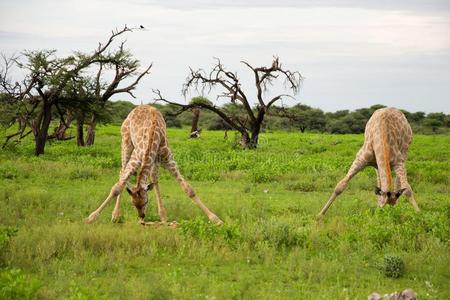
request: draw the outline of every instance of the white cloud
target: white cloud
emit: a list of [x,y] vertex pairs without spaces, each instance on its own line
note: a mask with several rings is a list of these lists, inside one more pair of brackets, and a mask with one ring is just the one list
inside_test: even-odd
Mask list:
[[141,84],[136,94],[148,100],[150,88],[160,88],[170,98],[179,98],[181,85],[187,73],[187,66],[206,68],[211,65],[213,56],[221,57],[226,66],[238,70],[246,85],[251,86],[251,77],[239,63],[243,58],[256,65],[268,64],[273,54],[278,54],[288,68],[300,70],[306,79],[300,100],[327,110],[332,110],[344,107],[353,108],[378,103],[404,107],[412,110],[449,111],[450,91],[448,85],[450,78],[450,14],[446,2],[434,1],[434,6],[421,1],[399,2],[393,6],[391,2],[355,1],[316,1],[314,5],[307,1],[258,1],[238,1],[238,5],[229,1],[86,1],[34,1],[2,2],[0,9],[0,50],[9,53],[24,49],[55,48],[64,54],[76,49],[88,51],[96,47],[98,41],[105,40],[111,28],[125,24],[132,26],[143,24],[149,30],[133,32],[127,36],[127,45],[144,64],[155,61],[152,75]]

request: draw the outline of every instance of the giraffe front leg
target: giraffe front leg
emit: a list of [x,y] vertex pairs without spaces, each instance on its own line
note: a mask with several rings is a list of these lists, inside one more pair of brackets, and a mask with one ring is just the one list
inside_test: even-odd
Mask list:
[[184,178],[179,171],[174,160],[170,158],[165,165],[165,166],[173,176],[174,176],[181,186],[183,190],[195,204],[201,208],[211,222],[219,225],[224,224],[222,220],[205,206],[198,196],[197,196],[192,188],[188,182]]
[[335,199],[344,191],[352,177],[358,173],[359,171],[365,167],[367,163],[365,160],[361,160],[359,157],[363,155],[358,154],[357,156],[345,177],[337,184],[332,194],[327,202],[320,212],[318,216],[320,217],[324,215]]
[[94,211],[90,214],[86,221],[88,224],[95,222],[96,220],[99,216],[101,212],[108,204],[113,198],[117,198],[119,196],[123,189],[125,185],[124,183],[118,182],[112,188],[108,196],[102,204]]
[[224,222],[205,205],[203,203],[192,188],[189,183],[185,180],[181,174],[177,178],[177,179],[180,183],[183,190],[196,205],[200,207],[207,216],[210,221],[215,224],[220,225]]
[[[129,131],[123,131],[122,133],[121,152],[121,164],[122,162],[121,176],[126,173],[127,170],[126,170],[134,149],[134,147],[131,141],[131,137]],[[112,213],[111,222],[118,222],[120,217],[120,207],[121,195],[119,194],[116,199],[115,207],[114,208]]]
[[[88,223],[93,223],[98,217],[103,209],[108,205],[111,200],[115,198],[117,199],[125,187],[127,181],[131,175],[139,167],[139,163],[133,161],[129,161],[125,169],[121,171],[120,178],[118,182],[113,186],[108,196],[104,202],[93,212],[89,216],[86,221]],[[116,203],[117,208],[120,204],[119,200]]]
[[113,210],[112,215],[111,222],[118,222],[120,218],[120,203],[121,197],[120,193],[117,197],[114,209]]
[[394,168],[397,178],[397,188],[399,191],[403,189],[404,189],[403,193],[407,198],[415,210],[417,212],[421,211],[420,210],[416,201],[414,195],[413,191],[407,180],[406,170],[404,166],[404,164],[400,164],[394,167]]

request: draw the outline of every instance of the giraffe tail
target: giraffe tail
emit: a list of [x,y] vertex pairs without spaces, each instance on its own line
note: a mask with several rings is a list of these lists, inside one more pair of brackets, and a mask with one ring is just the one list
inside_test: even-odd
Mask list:
[[381,134],[381,142],[382,144],[381,155],[380,159],[378,163],[384,173],[386,180],[388,191],[392,191],[392,174],[390,164],[389,138],[387,134],[387,129],[386,118],[382,118],[381,121],[382,121],[381,126],[382,127]]

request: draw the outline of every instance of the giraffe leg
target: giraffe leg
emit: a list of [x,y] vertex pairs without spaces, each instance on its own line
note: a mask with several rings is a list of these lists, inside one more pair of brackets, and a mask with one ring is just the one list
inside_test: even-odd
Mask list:
[[112,212],[112,215],[111,222],[118,222],[118,221],[120,217],[120,206],[121,194],[119,194],[116,199],[115,207],[114,208]]
[[355,159],[346,175],[336,186],[334,191],[325,205],[322,209],[319,214],[319,216],[323,216],[336,198],[339,195],[344,191],[352,177],[355,175],[367,165],[367,161],[362,158],[361,151],[360,151]]
[[196,194],[188,182],[184,178],[179,171],[176,165],[176,162],[172,159],[172,155],[170,153],[169,158],[165,163],[164,166],[168,169],[170,173],[174,176],[181,186],[183,190],[192,200],[195,204],[199,206],[208,217],[210,221],[218,225],[223,224],[223,221],[205,206],[200,199]]
[[[131,158],[126,167],[121,173],[119,181],[113,186],[108,196],[102,204],[93,212],[89,216],[86,221],[88,223],[93,223],[97,219],[101,212],[109,203],[109,202],[115,198],[117,199],[125,187],[126,182],[131,175],[136,171],[139,166],[139,164],[133,161],[133,158]],[[120,206],[120,201],[119,204]]]
[[[129,133],[122,133],[121,155],[122,166],[121,173],[125,172],[126,167],[132,155],[132,154],[134,147],[131,141],[131,137],[130,137]],[[120,194],[119,194],[116,199],[115,207],[114,208],[112,213],[111,222],[116,222],[119,220],[120,216]]]
[[420,210],[415,199],[412,189],[407,180],[406,170],[404,166],[404,164],[399,164],[394,167],[395,172],[397,177],[397,189],[405,189],[404,194],[407,198],[413,207],[418,213]]
[[157,163],[154,167],[152,171],[151,177],[154,184],[154,188],[157,205],[158,213],[160,217],[161,222],[166,222],[167,220],[167,215],[165,207],[163,205],[160,192],[159,181],[159,163]]
[[163,205],[160,193],[159,183],[158,182],[154,182],[154,186],[155,194],[157,202],[157,207],[161,222],[167,222],[167,215],[165,207]]
[[112,188],[108,196],[104,202],[93,212],[90,214],[86,221],[87,223],[91,223],[95,222],[98,217],[103,209],[108,205],[110,201],[119,196],[125,186],[125,182],[118,181]]

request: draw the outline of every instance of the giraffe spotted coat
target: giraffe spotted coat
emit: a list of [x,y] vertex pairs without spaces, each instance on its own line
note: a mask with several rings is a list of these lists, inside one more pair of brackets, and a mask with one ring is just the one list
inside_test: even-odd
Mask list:
[[[167,140],[165,120],[162,115],[156,108],[146,105],[140,105],[131,111],[123,123],[121,128],[122,144],[121,148],[122,152],[122,165],[119,180],[112,188],[108,197],[88,218],[87,222],[92,223],[97,219],[100,213],[104,208],[112,199],[116,198],[116,204],[112,214],[112,220],[115,221],[120,217],[120,195],[125,187],[132,198],[132,203],[136,208],[142,224],[144,222],[145,213],[148,202],[147,192],[154,188],[156,197],[159,215],[162,222],[166,222],[167,218],[165,209],[162,203],[158,181],[160,164],[166,168],[177,180],[186,194],[201,208],[211,221],[218,224],[223,222],[203,204],[190,185],[181,174],[174,159]],[[126,186],[130,176],[137,173],[137,181],[135,186],[130,188]]]
[[[363,144],[345,177],[337,184],[333,193],[328,201],[323,208],[319,215],[324,215],[337,196],[342,193],[347,186],[352,177],[368,165],[375,167],[377,174],[377,182],[376,193],[378,197],[378,205],[382,207],[387,204],[394,205],[402,194],[406,196],[413,206],[416,211],[420,211],[414,197],[413,192],[407,180],[405,164],[407,159],[407,154],[409,146],[412,140],[412,130],[406,118],[400,110],[393,108],[383,108],[375,111],[367,123],[365,130],[365,139]],[[396,175],[396,191],[394,188],[392,178],[392,170]]]

